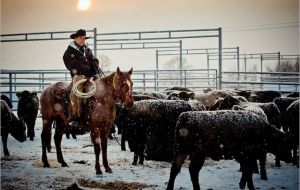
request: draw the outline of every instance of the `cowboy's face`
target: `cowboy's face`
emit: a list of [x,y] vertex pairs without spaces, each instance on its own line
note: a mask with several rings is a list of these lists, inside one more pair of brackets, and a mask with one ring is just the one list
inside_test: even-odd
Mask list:
[[75,37],[75,39],[76,44],[78,44],[80,46],[84,46],[85,44],[85,39],[86,41],[85,36],[79,36]]

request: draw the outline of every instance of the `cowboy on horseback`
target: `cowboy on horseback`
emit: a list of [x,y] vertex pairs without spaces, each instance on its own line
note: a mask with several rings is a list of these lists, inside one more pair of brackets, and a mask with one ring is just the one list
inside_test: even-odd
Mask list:
[[[70,44],[64,54],[63,59],[66,67],[70,72],[72,79],[72,85],[81,80],[96,76],[101,77],[103,73],[99,67],[99,60],[93,56],[91,49],[86,46],[85,41],[91,37],[86,37],[86,31],[83,29],[81,29],[70,35],[70,39],[74,39]],[[71,105],[71,114],[69,118],[69,126],[77,126],[80,121],[80,115],[82,99],[76,96],[71,89],[70,97]],[[77,88],[81,93],[84,87],[84,86],[81,82]]]

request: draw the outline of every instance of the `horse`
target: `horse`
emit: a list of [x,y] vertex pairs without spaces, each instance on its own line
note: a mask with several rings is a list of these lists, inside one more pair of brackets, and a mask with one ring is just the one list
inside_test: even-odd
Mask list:
[[[96,85],[96,93],[90,98],[88,109],[85,113],[86,122],[84,123],[90,128],[90,133],[91,141],[94,147],[95,159],[95,166],[96,174],[102,174],[99,162],[99,157],[102,148],[102,159],[105,172],[112,173],[112,170],[108,164],[107,153],[107,140],[114,122],[116,114],[115,104],[121,102],[126,107],[130,109],[133,105],[132,88],[133,84],[131,77],[133,69],[132,68],[127,72],[121,72],[118,66],[116,71],[102,78],[93,79]],[[64,131],[68,124],[68,114],[71,110],[66,107],[70,106],[62,96],[66,96],[66,94],[70,88],[69,84],[65,82],[58,82],[48,86],[42,93],[40,99],[42,119],[43,121],[43,127],[41,135],[42,143],[42,160],[44,167],[50,167],[49,162],[48,164],[46,149],[50,152],[51,150],[51,128],[53,122],[55,121],[56,125],[54,137],[58,162],[60,163],[62,167],[68,167],[68,166],[63,157],[61,147],[61,142]]]

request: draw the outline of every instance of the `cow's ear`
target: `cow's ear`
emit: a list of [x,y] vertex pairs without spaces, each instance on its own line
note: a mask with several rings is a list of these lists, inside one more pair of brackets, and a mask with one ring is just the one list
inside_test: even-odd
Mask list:
[[195,93],[194,92],[190,92],[189,95],[189,99],[195,99]]
[[33,92],[31,94],[32,99],[33,98],[37,97],[37,93]]
[[21,93],[19,92],[17,92],[16,95],[18,98],[19,100],[21,97]]

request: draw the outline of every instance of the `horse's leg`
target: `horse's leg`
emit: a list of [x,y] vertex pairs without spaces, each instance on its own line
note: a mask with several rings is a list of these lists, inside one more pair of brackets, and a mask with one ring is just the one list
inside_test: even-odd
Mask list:
[[64,131],[67,125],[66,122],[59,118],[60,119],[56,119],[56,123],[57,123],[54,136],[55,146],[56,146],[57,158],[58,162],[62,164],[60,165],[63,167],[68,167],[68,166],[64,160],[62,153],[61,146],[62,137],[64,133]]
[[136,151],[134,151],[134,156],[132,165],[137,165],[138,159],[138,155]]
[[96,158],[95,165],[96,174],[102,174],[101,167],[100,169],[99,157],[101,149],[100,146],[100,133],[98,128],[94,127],[93,127],[90,133],[91,139],[91,141],[94,146],[95,160]]
[[44,164],[44,167],[50,167],[49,163],[48,163],[46,150],[47,148],[49,153],[50,152],[51,146],[51,129],[53,121],[53,118],[49,119],[47,119],[43,118],[43,129],[41,134],[42,144],[42,160]]
[[124,134],[121,134],[121,149],[122,151],[126,151],[126,147]]
[[200,190],[199,179],[199,173],[204,163],[205,159],[205,157],[199,154],[196,154],[191,156],[191,161],[189,166],[189,170],[191,178],[191,180],[193,184],[193,189],[196,190]]
[[174,188],[174,184],[176,176],[177,176],[181,169],[182,164],[183,164],[186,157],[186,155],[178,155],[176,156],[175,156],[173,160],[171,169],[170,176],[167,188],[167,190],[173,190]]
[[102,133],[100,138],[101,140],[102,155],[102,159],[104,168],[105,168],[105,172],[110,173],[112,173],[112,169],[109,166],[107,156],[107,139],[106,134],[103,134],[102,136]]
[[3,147],[3,151],[5,156],[10,156],[7,146],[7,141],[9,132],[8,134],[8,132],[6,128],[5,130],[2,126],[1,131],[2,139]]

